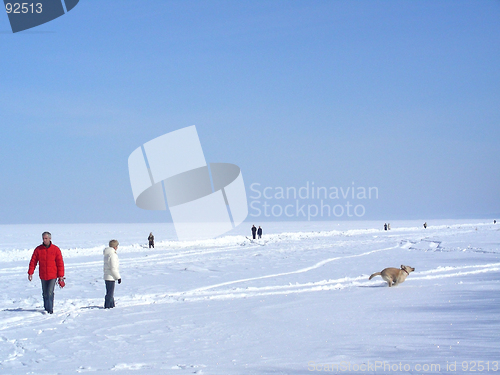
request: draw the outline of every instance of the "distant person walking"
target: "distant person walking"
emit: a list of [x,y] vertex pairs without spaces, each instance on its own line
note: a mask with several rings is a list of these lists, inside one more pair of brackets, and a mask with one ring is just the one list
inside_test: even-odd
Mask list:
[[103,250],[104,260],[104,268],[103,266],[105,284],[106,288],[106,293],[104,307],[106,309],[115,307],[114,296],[115,280],[118,280],[118,284],[121,284],[121,277],[119,271],[119,262],[117,253],[117,249],[119,244],[117,240],[110,240],[109,243],[109,247],[107,247]]
[[390,230],[391,228],[390,227],[390,223],[387,224],[387,229]]
[[54,295],[54,291],[56,280],[57,279],[59,286],[64,287],[64,264],[61,250],[51,242],[51,233],[45,231],[42,235],[43,243],[35,248],[30,261],[28,273],[28,277],[29,281],[32,281],[33,274],[38,263],[39,265],[39,275],[42,287],[42,294],[44,302],[44,310],[50,314],[53,314]]
[[423,225],[424,229],[428,228],[427,227],[427,223],[425,221]]
[[494,224],[496,224],[496,220],[494,220]]
[[252,233],[253,239],[256,239],[256,235],[257,229],[255,226],[256,225],[252,225],[251,231]]
[[262,236],[262,229],[259,225],[258,231],[257,229],[257,233],[259,240]]
[[150,247],[154,248],[154,236],[151,231],[150,234],[148,237],[149,244],[149,248],[152,248]]
[[384,226],[384,230],[387,231],[387,227],[388,229],[387,224],[388,223],[385,223]]

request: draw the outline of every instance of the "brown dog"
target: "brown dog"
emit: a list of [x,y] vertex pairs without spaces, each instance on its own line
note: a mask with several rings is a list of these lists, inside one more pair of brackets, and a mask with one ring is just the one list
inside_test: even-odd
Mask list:
[[416,269],[409,266],[401,265],[401,269],[393,268],[387,268],[380,272],[376,272],[369,277],[369,281],[374,277],[379,275],[387,282],[389,287],[399,284],[404,282],[409,273],[414,271]]

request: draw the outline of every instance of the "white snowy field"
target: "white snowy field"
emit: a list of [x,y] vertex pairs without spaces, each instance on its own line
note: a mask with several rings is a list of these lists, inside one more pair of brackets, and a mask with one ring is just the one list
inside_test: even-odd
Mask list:
[[[212,240],[191,242],[176,242],[172,226],[166,224],[0,225],[0,374],[70,374],[87,372],[157,374],[309,374],[321,370],[327,373],[373,374],[406,373],[414,374],[489,373],[500,372],[500,225],[487,221],[428,221],[429,227],[424,229],[421,222],[391,222],[391,231],[383,231],[381,222],[324,222],[260,223],[264,230],[263,239],[252,242],[248,239],[252,223],[245,223],[226,236]],[[27,280],[28,263],[34,247],[41,243],[41,232],[51,230],[53,242],[61,248],[65,261],[67,286],[62,290],[56,287],[54,315],[44,314],[37,268],[33,282]],[[105,289],[102,277],[102,250],[113,237],[121,241],[118,250],[123,281],[115,290],[116,309],[103,310]],[[388,267],[398,267],[403,264],[416,267],[403,284],[390,289],[380,276],[368,281],[369,275]],[[146,248],[146,239],[151,230],[157,238],[155,250]]]

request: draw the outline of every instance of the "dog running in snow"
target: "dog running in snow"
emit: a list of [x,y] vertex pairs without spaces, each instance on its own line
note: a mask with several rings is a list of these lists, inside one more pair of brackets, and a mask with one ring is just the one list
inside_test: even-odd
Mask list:
[[389,287],[394,286],[403,282],[404,282],[409,273],[414,271],[416,269],[409,266],[401,265],[401,269],[393,268],[387,268],[379,272],[373,273],[369,278],[369,280],[376,276],[380,276],[387,282]]

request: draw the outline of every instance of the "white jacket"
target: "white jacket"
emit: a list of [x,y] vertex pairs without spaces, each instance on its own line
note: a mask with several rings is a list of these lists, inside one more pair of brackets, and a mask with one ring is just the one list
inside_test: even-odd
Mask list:
[[121,278],[119,271],[119,263],[118,256],[115,249],[111,247],[106,247],[103,252],[104,258],[104,265],[103,269],[104,273],[104,280],[112,281],[117,280]]

